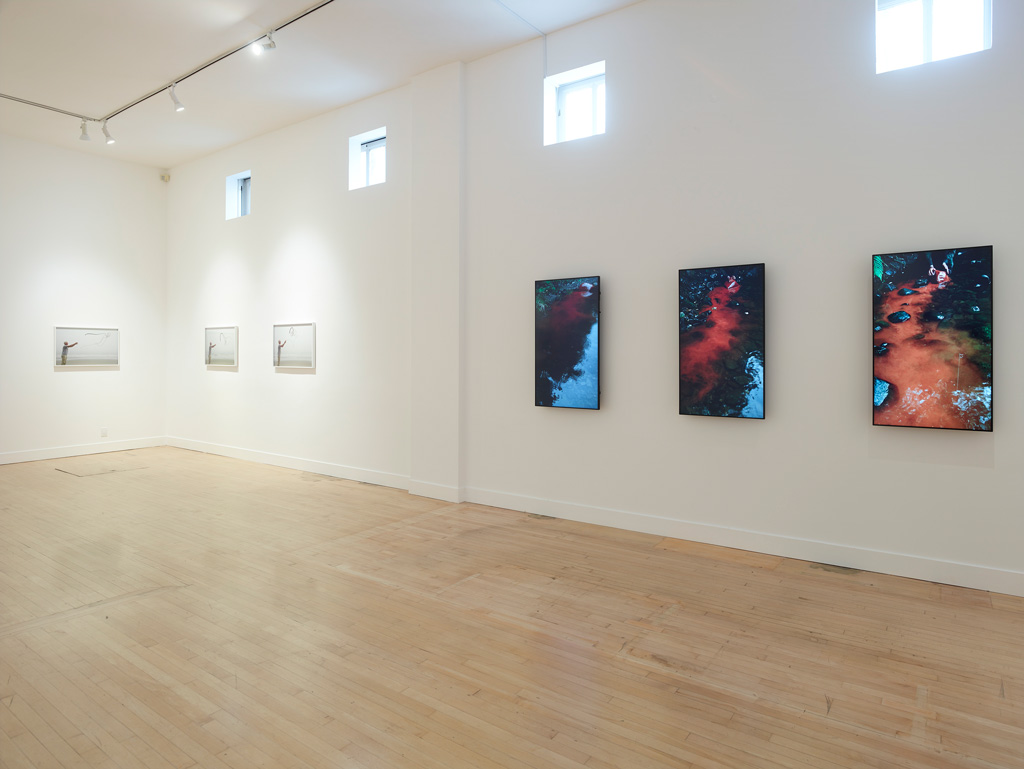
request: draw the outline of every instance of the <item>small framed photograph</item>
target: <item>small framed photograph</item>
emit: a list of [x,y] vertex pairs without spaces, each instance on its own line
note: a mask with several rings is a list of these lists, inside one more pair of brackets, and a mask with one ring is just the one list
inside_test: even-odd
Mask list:
[[206,327],[205,334],[204,361],[208,367],[238,367],[238,326],[230,327]]
[[276,324],[273,328],[273,363],[276,368],[292,368],[315,369],[315,323]]
[[54,361],[55,369],[63,369],[68,367],[113,368],[119,367],[119,330],[114,328],[62,327],[55,327]]

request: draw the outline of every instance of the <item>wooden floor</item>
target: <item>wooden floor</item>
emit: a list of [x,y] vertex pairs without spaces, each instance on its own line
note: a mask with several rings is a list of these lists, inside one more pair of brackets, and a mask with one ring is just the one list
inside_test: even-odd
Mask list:
[[452,505],[393,490],[181,450],[162,448],[0,467],[0,767],[162,768],[345,767],[391,769],[661,768],[1024,767],[1024,599],[699,545],[475,505]]

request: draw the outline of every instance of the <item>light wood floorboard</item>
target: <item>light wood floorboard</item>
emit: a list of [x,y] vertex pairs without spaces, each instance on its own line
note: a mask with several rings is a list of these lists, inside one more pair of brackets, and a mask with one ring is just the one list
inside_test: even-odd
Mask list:
[[0,767],[74,769],[251,769],[256,766],[295,769],[854,769],[1024,769],[1024,599],[656,537],[471,504],[454,505],[380,487],[176,449],[157,448],[0,467]]

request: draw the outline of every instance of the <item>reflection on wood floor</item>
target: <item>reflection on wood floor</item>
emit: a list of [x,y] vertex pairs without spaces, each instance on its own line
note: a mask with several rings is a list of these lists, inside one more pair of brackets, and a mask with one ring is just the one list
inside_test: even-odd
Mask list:
[[160,448],[0,467],[0,767],[218,768],[544,769],[926,767],[1024,767],[1024,599],[671,540],[470,504],[451,505],[395,490],[176,449]]

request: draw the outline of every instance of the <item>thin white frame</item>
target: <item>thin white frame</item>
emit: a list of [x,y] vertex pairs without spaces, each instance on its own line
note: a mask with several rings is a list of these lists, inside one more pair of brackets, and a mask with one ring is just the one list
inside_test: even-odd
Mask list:
[[[206,327],[204,333],[204,359],[205,365],[209,368],[237,368],[238,364],[238,326],[228,326],[226,327]],[[233,342],[234,356],[232,362],[228,363],[214,363],[211,356],[212,350],[209,346],[211,332],[220,333],[220,334],[229,333]]]
[[[275,369],[316,369],[316,339],[314,322],[305,322],[303,323],[292,323],[274,324],[273,329],[272,352],[272,361]],[[309,364],[282,363],[279,353],[281,349],[279,345],[280,337],[297,337],[299,332],[296,330],[308,328],[310,335],[310,353]],[[286,338],[285,346],[291,340]],[[279,334],[279,329],[284,331]]]
[[[118,369],[120,365],[120,336],[119,329],[106,327],[82,327],[54,326],[54,339],[53,358],[55,370],[64,370],[70,367],[86,369]],[[91,335],[104,336],[108,339],[111,334],[115,336],[114,362],[104,362],[68,360],[82,355],[82,351],[69,352],[81,343],[85,348],[86,337]],[[62,353],[64,344],[70,340],[75,340],[69,346],[69,351],[66,355]]]

